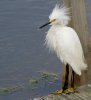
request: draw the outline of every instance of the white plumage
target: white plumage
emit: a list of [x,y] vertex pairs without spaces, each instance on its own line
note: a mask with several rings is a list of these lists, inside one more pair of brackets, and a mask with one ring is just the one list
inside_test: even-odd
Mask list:
[[69,9],[65,7],[59,7],[59,5],[55,5],[57,6],[53,9],[53,11],[49,17],[52,26],[51,27],[48,32],[46,36],[46,44],[49,49],[49,50],[54,51],[57,55],[58,58],[65,64],[67,64],[68,63],[72,68],[75,72],[76,73],[79,75],[81,75],[81,71],[86,69],[87,68],[87,64],[84,62],[85,60],[82,48],[81,43],[76,32],[75,31],[75,30],[70,27],[67,26],[70,20],[70,18],[68,14],[69,14]]

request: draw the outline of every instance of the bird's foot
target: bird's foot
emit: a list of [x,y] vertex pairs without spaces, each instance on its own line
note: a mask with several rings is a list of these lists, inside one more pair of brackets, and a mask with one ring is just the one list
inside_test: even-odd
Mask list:
[[57,91],[50,93],[55,95],[59,95],[66,94],[64,95],[72,93],[77,93],[79,92],[75,89],[77,88],[70,87],[72,88],[69,88],[65,90],[61,89],[62,90],[57,90]]
[[78,92],[74,86],[74,88],[72,87],[68,89],[68,92],[71,93],[78,93]]
[[67,88],[66,90],[60,89],[62,90],[58,90],[56,91],[51,93],[51,94],[58,95],[65,94],[69,94],[69,92]]
[[56,95],[61,95],[63,92],[62,88],[61,90],[57,90],[57,91],[50,93]]

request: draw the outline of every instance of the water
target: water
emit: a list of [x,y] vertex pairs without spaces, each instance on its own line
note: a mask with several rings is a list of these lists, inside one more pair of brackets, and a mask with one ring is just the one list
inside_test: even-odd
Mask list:
[[[48,53],[48,51],[43,44],[44,44],[45,37],[46,33],[45,33],[48,29],[49,27],[44,28],[43,30],[39,30],[38,28],[47,21],[48,21],[48,16],[52,10],[57,1],[58,0],[1,0],[0,3],[0,87],[3,87],[15,85],[20,85],[20,84],[24,85],[32,78],[37,76],[38,75],[38,71],[47,70],[45,71],[61,73],[61,64],[59,60],[57,59],[55,55],[51,54]],[[40,86],[36,89],[32,91],[31,90],[31,89],[26,88],[16,92],[12,93],[8,93],[0,95],[0,100],[27,100],[30,98],[45,95],[51,92],[52,91],[60,88],[60,86],[59,84],[51,85],[46,84],[48,83],[43,83],[42,86]],[[90,6],[90,0],[88,0],[87,7],[89,10],[88,5],[89,4]],[[88,13],[88,19],[90,19],[90,13]],[[88,21],[89,23],[89,25],[91,21]]]
[[[53,54],[49,54],[47,49],[45,48],[44,43],[46,33],[45,32],[47,31],[49,27],[44,28],[43,30],[39,30],[39,27],[47,21],[48,21],[48,16],[52,10],[57,1],[57,0],[32,0],[1,0],[0,3],[0,70],[0,87],[5,87],[14,85],[27,84],[27,83],[32,77],[36,77],[37,75],[37,71],[48,70],[46,71],[57,72],[61,72],[61,65],[58,59]],[[46,86],[45,87],[39,88],[32,92],[31,91],[30,89],[26,89],[16,92],[8,94],[0,95],[0,100],[26,100],[32,97],[34,97],[38,95],[42,95],[50,93],[49,92],[47,89],[50,87]],[[46,90],[44,91],[42,90],[46,87]],[[52,88],[55,89],[55,88],[56,87]]]

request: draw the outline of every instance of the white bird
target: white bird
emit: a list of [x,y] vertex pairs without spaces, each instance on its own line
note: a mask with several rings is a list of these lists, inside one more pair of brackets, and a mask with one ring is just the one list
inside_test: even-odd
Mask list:
[[58,5],[56,5],[49,17],[49,22],[40,27],[41,28],[42,28],[47,25],[49,24],[52,25],[48,31],[46,37],[46,44],[50,51],[55,52],[57,56],[60,60],[61,61],[65,64],[66,68],[66,72],[64,85],[61,92],[59,91],[55,92],[58,93],[64,93],[64,91],[68,89],[68,78],[69,70],[69,66],[71,66],[73,71],[73,76],[71,77],[73,77],[71,81],[72,81],[71,87],[74,88],[74,72],[79,75],[81,75],[82,70],[85,70],[87,67],[87,63],[86,65],[84,55],[81,43],[79,38],[76,32],[73,28],[66,26],[68,25],[70,20],[71,20],[71,17],[69,15],[69,9],[65,7],[66,6],[61,7]]

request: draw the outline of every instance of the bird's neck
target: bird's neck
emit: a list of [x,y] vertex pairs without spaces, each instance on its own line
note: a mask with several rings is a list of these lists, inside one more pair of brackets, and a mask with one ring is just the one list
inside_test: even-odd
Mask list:
[[60,24],[54,24],[51,26],[57,28],[60,27],[66,27],[64,25]]

